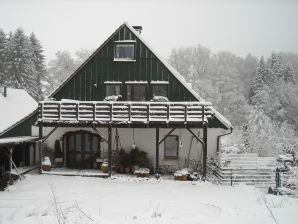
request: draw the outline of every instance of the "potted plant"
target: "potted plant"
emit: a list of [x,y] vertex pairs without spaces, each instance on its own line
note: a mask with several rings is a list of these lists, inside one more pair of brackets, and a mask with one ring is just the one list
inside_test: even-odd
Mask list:
[[51,169],[51,162],[49,157],[47,156],[45,156],[43,161],[42,164],[42,170],[45,171],[50,171]]
[[103,173],[108,173],[109,171],[109,167],[108,162],[103,162],[101,166],[101,169]]

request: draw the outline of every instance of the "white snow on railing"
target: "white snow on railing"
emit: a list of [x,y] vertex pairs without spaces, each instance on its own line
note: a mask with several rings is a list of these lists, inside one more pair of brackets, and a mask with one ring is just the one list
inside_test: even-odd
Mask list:
[[66,121],[68,120],[108,122],[117,121],[135,121],[148,122],[152,121],[181,122],[207,122],[207,118],[212,115],[212,111],[210,108],[211,103],[205,102],[143,102],[121,101],[45,101],[41,101],[39,105],[39,121]]

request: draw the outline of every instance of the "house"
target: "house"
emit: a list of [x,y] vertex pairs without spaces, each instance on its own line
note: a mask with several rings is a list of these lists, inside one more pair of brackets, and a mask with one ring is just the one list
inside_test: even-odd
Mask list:
[[[28,166],[36,164],[38,162],[35,155],[39,152],[35,149],[35,140],[39,139],[36,137],[32,137],[31,128],[36,121],[36,119],[29,119],[37,109],[38,103],[23,89],[18,89],[1,86],[0,89],[0,178],[2,177],[6,170],[8,170],[10,165],[21,166]],[[10,155],[14,164],[10,164]]]
[[77,168],[91,168],[93,162],[99,159],[107,158],[109,163],[109,174],[111,174],[113,151],[120,147],[128,151],[135,145],[140,149],[147,152],[156,169],[166,166],[173,169],[186,166],[190,160],[203,161],[203,177],[206,177],[206,166],[207,156],[214,157],[220,149],[220,137],[231,133],[232,127],[229,121],[213,108],[211,103],[205,102],[185,81],[183,77],[156,53],[142,38],[141,33],[142,27],[134,26],[124,23],[72,74],[55,90],[50,95],[48,100],[39,102],[38,117],[36,126],[32,126],[32,136],[39,136],[39,161],[49,150],[55,152],[55,145],[62,149],[57,159],[66,167]]

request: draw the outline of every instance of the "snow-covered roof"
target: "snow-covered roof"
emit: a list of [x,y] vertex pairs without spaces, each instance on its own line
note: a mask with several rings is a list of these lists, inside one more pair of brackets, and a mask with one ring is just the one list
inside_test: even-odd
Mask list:
[[0,96],[0,134],[13,125],[27,116],[35,110],[36,110],[38,105],[36,101],[23,89],[21,89],[7,88],[7,95],[5,98],[1,93]]
[[23,143],[32,142],[36,141],[40,138],[37,137],[27,136],[19,136],[15,137],[12,137],[0,138],[0,146],[3,145],[15,145]]

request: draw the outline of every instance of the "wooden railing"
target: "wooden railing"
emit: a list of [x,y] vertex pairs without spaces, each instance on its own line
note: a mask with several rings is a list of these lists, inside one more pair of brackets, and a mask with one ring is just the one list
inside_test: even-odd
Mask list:
[[82,121],[94,121],[106,123],[111,122],[142,122],[146,123],[153,122],[202,122],[207,120],[212,114],[210,107],[211,104],[206,102],[144,102],[110,101],[68,101],[41,101],[39,104],[39,121],[43,122],[58,121],[62,122],[65,121],[75,122]]

